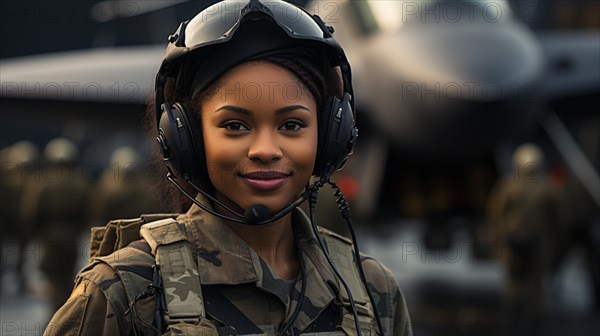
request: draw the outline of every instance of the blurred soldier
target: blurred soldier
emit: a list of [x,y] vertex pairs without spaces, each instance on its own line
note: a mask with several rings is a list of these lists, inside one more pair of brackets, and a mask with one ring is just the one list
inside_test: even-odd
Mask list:
[[41,167],[39,183],[33,183],[29,185],[24,194],[22,210],[29,223],[35,223],[40,233],[41,253],[40,267],[47,277],[50,285],[50,302],[53,308],[57,308],[65,302],[72,288],[72,279],[77,258],[85,254],[78,244],[78,235],[85,226],[85,214],[89,189],[81,168],[77,163],[78,157],[78,149],[70,140],[63,138],[56,138],[47,144],[44,151],[45,164]]
[[155,212],[160,209],[158,197],[155,188],[156,184],[143,168],[138,154],[132,147],[124,146],[115,150],[112,154],[110,160],[110,166],[104,171],[102,176],[95,189],[94,196],[91,200],[91,215],[93,220],[101,222],[103,226],[110,220],[116,218],[133,218],[145,213]]
[[538,333],[542,307],[542,277],[551,270],[556,262],[558,248],[564,244],[560,218],[558,190],[550,181],[545,171],[544,156],[539,147],[533,144],[523,144],[517,148],[513,155],[514,174],[505,177],[499,181],[492,191],[489,202],[488,217],[497,243],[502,251],[501,255],[507,269],[507,281],[504,294],[509,325],[513,329],[511,334],[521,334],[526,332],[530,335]]
[[[16,269],[16,273],[18,280],[18,290],[22,293],[26,286],[26,278],[23,273],[24,257],[24,252],[28,243],[33,237],[34,232],[33,227],[30,223],[25,222],[23,217],[19,210],[21,197],[24,187],[29,179],[34,179],[37,177],[36,166],[38,162],[39,152],[36,146],[32,143],[28,141],[20,141],[3,150],[2,161],[2,181],[0,189],[0,216],[2,223],[2,232],[1,233],[2,241],[5,242],[5,237],[15,237],[18,243],[10,248],[4,246],[1,253],[6,252],[15,253],[17,258]],[[1,262],[5,262],[9,256],[0,254],[0,258]]]

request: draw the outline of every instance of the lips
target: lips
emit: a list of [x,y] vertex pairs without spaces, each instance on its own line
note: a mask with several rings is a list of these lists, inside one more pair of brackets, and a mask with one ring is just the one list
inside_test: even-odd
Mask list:
[[288,180],[289,174],[279,172],[267,171],[260,171],[256,172],[248,173],[242,176],[251,188],[262,191],[269,191],[274,190],[282,186]]

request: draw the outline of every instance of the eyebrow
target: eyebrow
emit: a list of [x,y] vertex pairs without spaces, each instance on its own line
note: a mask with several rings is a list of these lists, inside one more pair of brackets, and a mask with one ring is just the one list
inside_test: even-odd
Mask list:
[[[217,112],[224,110],[227,110],[239,113],[246,115],[252,115],[251,111],[247,109],[235,106],[229,105],[225,105],[214,111]],[[292,106],[288,106],[280,108],[276,110],[275,109],[275,114],[278,115],[290,112],[298,109],[305,110],[310,112],[310,111],[307,107],[300,105],[290,105]]]

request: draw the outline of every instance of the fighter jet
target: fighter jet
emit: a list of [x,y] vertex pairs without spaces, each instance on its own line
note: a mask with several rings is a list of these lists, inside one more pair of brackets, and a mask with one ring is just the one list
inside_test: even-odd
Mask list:
[[[511,169],[508,148],[528,138],[541,127],[546,131],[569,167],[584,185],[600,187],[597,171],[582,152],[562,122],[550,108],[555,102],[573,97],[597,96],[600,91],[600,50],[597,21],[594,31],[532,31],[533,24],[548,24],[566,3],[560,2],[514,1],[464,1],[460,0],[402,1],[338,1],[336,6],[321,14],[338,20],[334,25],[353,65],[359,125],[363,126],[352,173],[358,177],[359,190],[354,208],[360,217],[369,218],[386,207],[400,210],[408,180],[421,185],[421,194],[434,193],[441,188],[450,204],[444,208],[447,214],[475,206],[461,201],[465,194],[479,188],[488,189],[495,174],[502,174]],[[483,173],[481,168],[490,175],[477,182],[472,182],[473,172]],[[600,189],[587,188],[590,194],[600,205]],[[306,6],[323,12],[324,8],[316,1]],[[417,213],[428,216],[427,204]]]

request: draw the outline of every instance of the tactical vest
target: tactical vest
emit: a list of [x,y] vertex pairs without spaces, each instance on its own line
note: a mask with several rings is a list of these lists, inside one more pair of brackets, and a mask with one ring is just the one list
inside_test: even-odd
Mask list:
[[[142,325],[135,320],[136,303],[140,300],[156,295],[156,300],[164,300],[164,311],[157,312],[154,322],[165,320],[166,335],[198,335],[215,336],[219,335],[215,326],[206,316],[199,275],[190,245],[185,236],[184,228],[175,219],[178,214],[153,214],[127,220],[113,220],[104,227],[95,227],[91,229],[90,253],[89,264],[79,273],[78,277],[98,264],[103,263],[111,267],[119,276],[124,288],[127,298],[128,313],[132,313],[133,329]],[[374,313],[368,296],[358,273],[351,240],[323,228],[318,229],[328,250],[336,252],[336,258],[332,259],[336,267],[344,278],[352,293],[363,335],[375,335]],[[348,294],[340,283],[340,294],[345,310],[340,327],[344,332],[326,333],[330,335],[357,334]],[[147,242],[151,249],[152,255],[130,244],[142,238]],[[124,300],[124,298],[111,297],[110,292],[106,300]],[[157,295],[155,291],[159,287],[164,290],[164,295]],[[239,312],[238,318],[247,318]],[[262,331],[250,333],[259,336]],[[153,270],[152,274],[148,274],[149,269]]]

